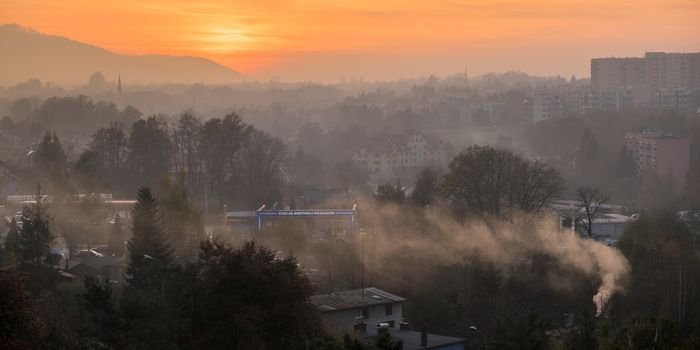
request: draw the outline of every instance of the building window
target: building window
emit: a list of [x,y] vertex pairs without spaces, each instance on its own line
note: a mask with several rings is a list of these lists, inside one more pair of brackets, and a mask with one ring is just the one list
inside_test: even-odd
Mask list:
[[392,315],[393,313],[393,304],[386,304],[385,307],[385,315],[388,316]]

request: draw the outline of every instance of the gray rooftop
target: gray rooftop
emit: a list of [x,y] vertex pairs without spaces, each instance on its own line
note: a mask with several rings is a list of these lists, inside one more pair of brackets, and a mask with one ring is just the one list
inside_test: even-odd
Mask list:
[[[445,347],[449,345],[460,344],[464,344],[465,339],[439,335],[429,333],[427,339],[427,347],[421,347],[421,332],[412,330],[389,329],[390,334],[393,338],[403,340],[403,350],[435,349]],[[368,329],[368,334],[370,338],[377,337],[377,330]]]
[[310,301],[318,311],[323,312],[360,308],[365,306],[378,305],[405,301],[406,299],[374,287],[364,288],[364,299],[362,295],[362,289],[350,290],[336,292],[329,294],[325,294],[315,295],[311,297]]
[[106,266],[126,266],[126,258],[123,256],[118,257],[106,256],[103,257],[88,257],[80,259],[72,259],[68,261],[68,269],[70,270],[74,267],[82,264],[99,270]]

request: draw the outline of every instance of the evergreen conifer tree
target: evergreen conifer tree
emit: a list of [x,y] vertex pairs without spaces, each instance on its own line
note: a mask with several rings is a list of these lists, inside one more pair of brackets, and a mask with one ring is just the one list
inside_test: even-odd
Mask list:
[[18,229],[17,222],[15,218],[13,218],[10,223],[8,232],[4,243],[3,256],[3,261],[0,261],[4,264],[9,264],[16,259],[17,254],[18,250]]
[[39,178],[43,183],[47,183],[50,192],[54,194],[58,192],[63,192],[67,190],[68,183],[67,178],[67,167],[68,169],[67,157],[64,151],[58,136],[54,133],[46,132],[38,146],[33,158],[34,166],[39,173]]
[[35,203],[24,207],[20,219],[22,224],[18,231],[16,244],[17,258],[21,270],[28,275],[28,285],[33,293],[37,293],[46,288],[51,289],[57,280],[57,273],[53,266],[58,263],[60,256],[51,252],[51,245],[55,237],[52,233],[49,226],[49,217],[46,206],[39,189],[38,193],[35,198]]
[[165,180],[161,185],[160,206],[162,210],[162,217],[166,220],[163,226],[166,230],[174,251],[177,256],[196,256],[199,247],[200,241],[204,239],[205,235],[203,218],[201,214],[194,206],[190,199],[186,186],[184,177],[181,177],[175,181]]
[[422,207],[430,205],[433,201],[438,188],[438,179],[434,172],[429,168],[425,168],[420,173],[415,183],[413,191],[411,195],[411,201],[415,206]]
[[158,287],[162,280],[164,271],[172,264],[174,260],[172,248],[168,242],[162,224],[158,204],[148,187],[142,187],[138,189],[137,202],[133,210],[133,217],[132,236],[127,245],[129,252],[129,262],[127,270],[130,284],[135,287]]

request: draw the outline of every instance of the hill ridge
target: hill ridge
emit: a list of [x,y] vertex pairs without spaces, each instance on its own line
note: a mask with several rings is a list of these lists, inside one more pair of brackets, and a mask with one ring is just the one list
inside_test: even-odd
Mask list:
[[99,71],[113,79],[119,74],[129,77],[130,82],[143,83],[226,83],[241,80],[242,74],[205,57],[189,55],[148,54],[132,55],[120,54],[92,44],[81,42],[65,36],[42,33],[32,28],[12,23],[0,25],[0,49],[5,54],[0,56],[0,84],[16,83],[34,78],[57,83],[84,83],[93,72]]

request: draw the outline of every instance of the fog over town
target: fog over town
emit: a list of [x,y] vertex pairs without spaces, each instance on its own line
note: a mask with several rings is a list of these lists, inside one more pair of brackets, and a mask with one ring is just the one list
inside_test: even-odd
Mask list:
[[[666,7],[646,3],[623,19],[611,4],[602,19],[579,4],[548,8],[539,2],[529,11],[521,4],[446,3],[376,4],[292,6],[290,1],[264,5],[270,16],[263,21],[254,5],[235,7],[217,1],[111,5],[66,4],[86,16],[115,11],[124,27],[119,35],[105,29],[115,18],[96,17],[78,26],[69,12],[11,1],[0,6],[0,50],[0,318],[0,349],[302,349],[309,350],[526,349],[700,349],[700,42],[693,35],[661,36],[635,37],[633,19],[650,21],[668,34],[700,28],[686,17],[700,12],[696,3],[674,1]],[[547,68],[547,50],[524,47],[547,23],[583,31],[580,50],[553,53]],[[488,50],[474,29],[492,21],[527,33],[494,30],[489,38],[501,46]],[[202,19],[240,21],[242,29],[191,29],[191,24]],[[620,34],[592,47],[588,41],[613,20],[620,20]],[[332,20],[344,18],[358,26],[356,35]],[[425,31],[385,24],[405,25],[419,17]],[[561,48],[553,34],[537,44]],[[457,13],[474,20],[472,26],[455,20]],[[308,32],[306,19],[326,34]],[[585,28],[576,27],[582,17],[594,22]],[[282,14],[287,10],[300,16],[294,22]],[[296,29],[272,31],[274,23]],[[393,53],[375,48],[391,42]],[[470,38],[475,46],[453,44]],[[163,21],[136,25],[144,18]],[[522,58],[505,53],[522,50]]]

